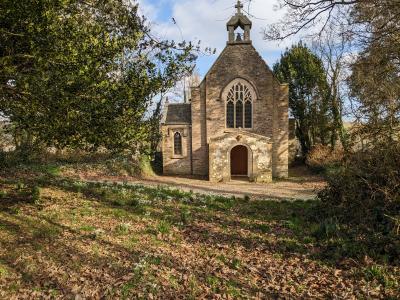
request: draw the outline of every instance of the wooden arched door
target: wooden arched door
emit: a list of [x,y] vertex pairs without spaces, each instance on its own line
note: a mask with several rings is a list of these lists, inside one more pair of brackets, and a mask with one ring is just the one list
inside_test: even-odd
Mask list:
[[231,175],[242,176],[248,176],[248,148],[242,145],[239,145],[232,148],[230,155]]

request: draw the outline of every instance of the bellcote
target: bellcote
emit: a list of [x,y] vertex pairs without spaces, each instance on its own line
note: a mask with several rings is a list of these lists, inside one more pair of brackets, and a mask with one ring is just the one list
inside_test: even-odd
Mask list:
[[[237,10],[236,14],[229,20],[227,24],[228,36],[229,37],[228,42],[229,44],[244,43],[251,43],[250,36],[250,32],[252,25],[252,23],[247,16],[246,16],[242,13],[243,5],[240,1],[241,0],[238,0],[236,5],[235,7]],[[235,34],[235,30],[240,27],[243,31],[244,31],[243,36],[239,33]]]

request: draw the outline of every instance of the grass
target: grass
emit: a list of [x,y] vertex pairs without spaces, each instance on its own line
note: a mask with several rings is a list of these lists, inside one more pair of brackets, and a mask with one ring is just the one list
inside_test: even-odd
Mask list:
[[381,285],[386,288],[399,288],[400,283],[398,278],[396,278],[388,271],[387,267],[378,265],[372,265],[368,267],[366,267],[363,271],[363,272],[365,279],[369,282],[374,282],[374,281],[379,285]]
[[158,223],[157,228],[157,230],[159,233],[164,235],[165,234],[169,234],[171,231],[171,225],[166,221],[162,220]]
[[115,232],[120,235],[127,235],[129,233],[130,225],[131,224],[122,223],[120,224],[118,224],[115,229]]
[[84,225],[79,228],[79,229],[86,232],[94,232],[96,229],[96,227],[89,225]]
[[0,295],[4,298],[19,298],[24,294],[28,298],[69,298],[67,287],[76,286],[81,297],[110,299],[155,298],[172,299],[178,297],[192,299],[221,297],[238,299],[259,298],[347,298],[395,298],[400,295],[399,285],[400,271],[397,263],[376,261],[363,263],[364,250],[340,235],[341,225],[334,219],[321,222],[315,217],[316,201],[282,201],[256,200],[245,197],[225,197],[196,194],[169,188],[124,184],[83,182],[59,176],[55,170],[43,167],[0,173]]
[[7,268],[6,268],[0,264],[0,279],[3,278],[7,277],[8,273],[8,272]]

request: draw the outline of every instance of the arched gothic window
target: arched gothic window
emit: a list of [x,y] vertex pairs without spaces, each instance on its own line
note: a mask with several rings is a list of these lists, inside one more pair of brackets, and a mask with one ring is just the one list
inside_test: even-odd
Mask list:
[[182,155],[182,137],[180,133],[178,132],[177,131],[174,135],[174,154],[177,155]]
[[237,81],[231,87],[228,92],[226,102],[226,124],[227,128],[252,128],[252,122],[253,114],[252,109],[253,103],[253,94],[249,87],[245,84],[243,82]]

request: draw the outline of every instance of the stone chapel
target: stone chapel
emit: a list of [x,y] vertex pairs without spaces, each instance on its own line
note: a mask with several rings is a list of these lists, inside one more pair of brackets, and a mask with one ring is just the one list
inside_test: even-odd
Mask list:
[[[227,23],[228,43],[202,81],[199,86],[191,89],[191,100],[187,103],[166,103],[161,124],[162,140],[163,172],[167,175],[194,175],[205,176],[212,182],[228,181],[237,177],[256,182],[268,182],[275,178],[288,177],[288,128],[289,124],[288,109],[288,85],[279,83],[266,63],[258,53],[252,44],[250,33],[252,22],[242,12],[243,5],[238,1],[236,6],[237,12]],[[240,27],[243,34],[237,33]]]

